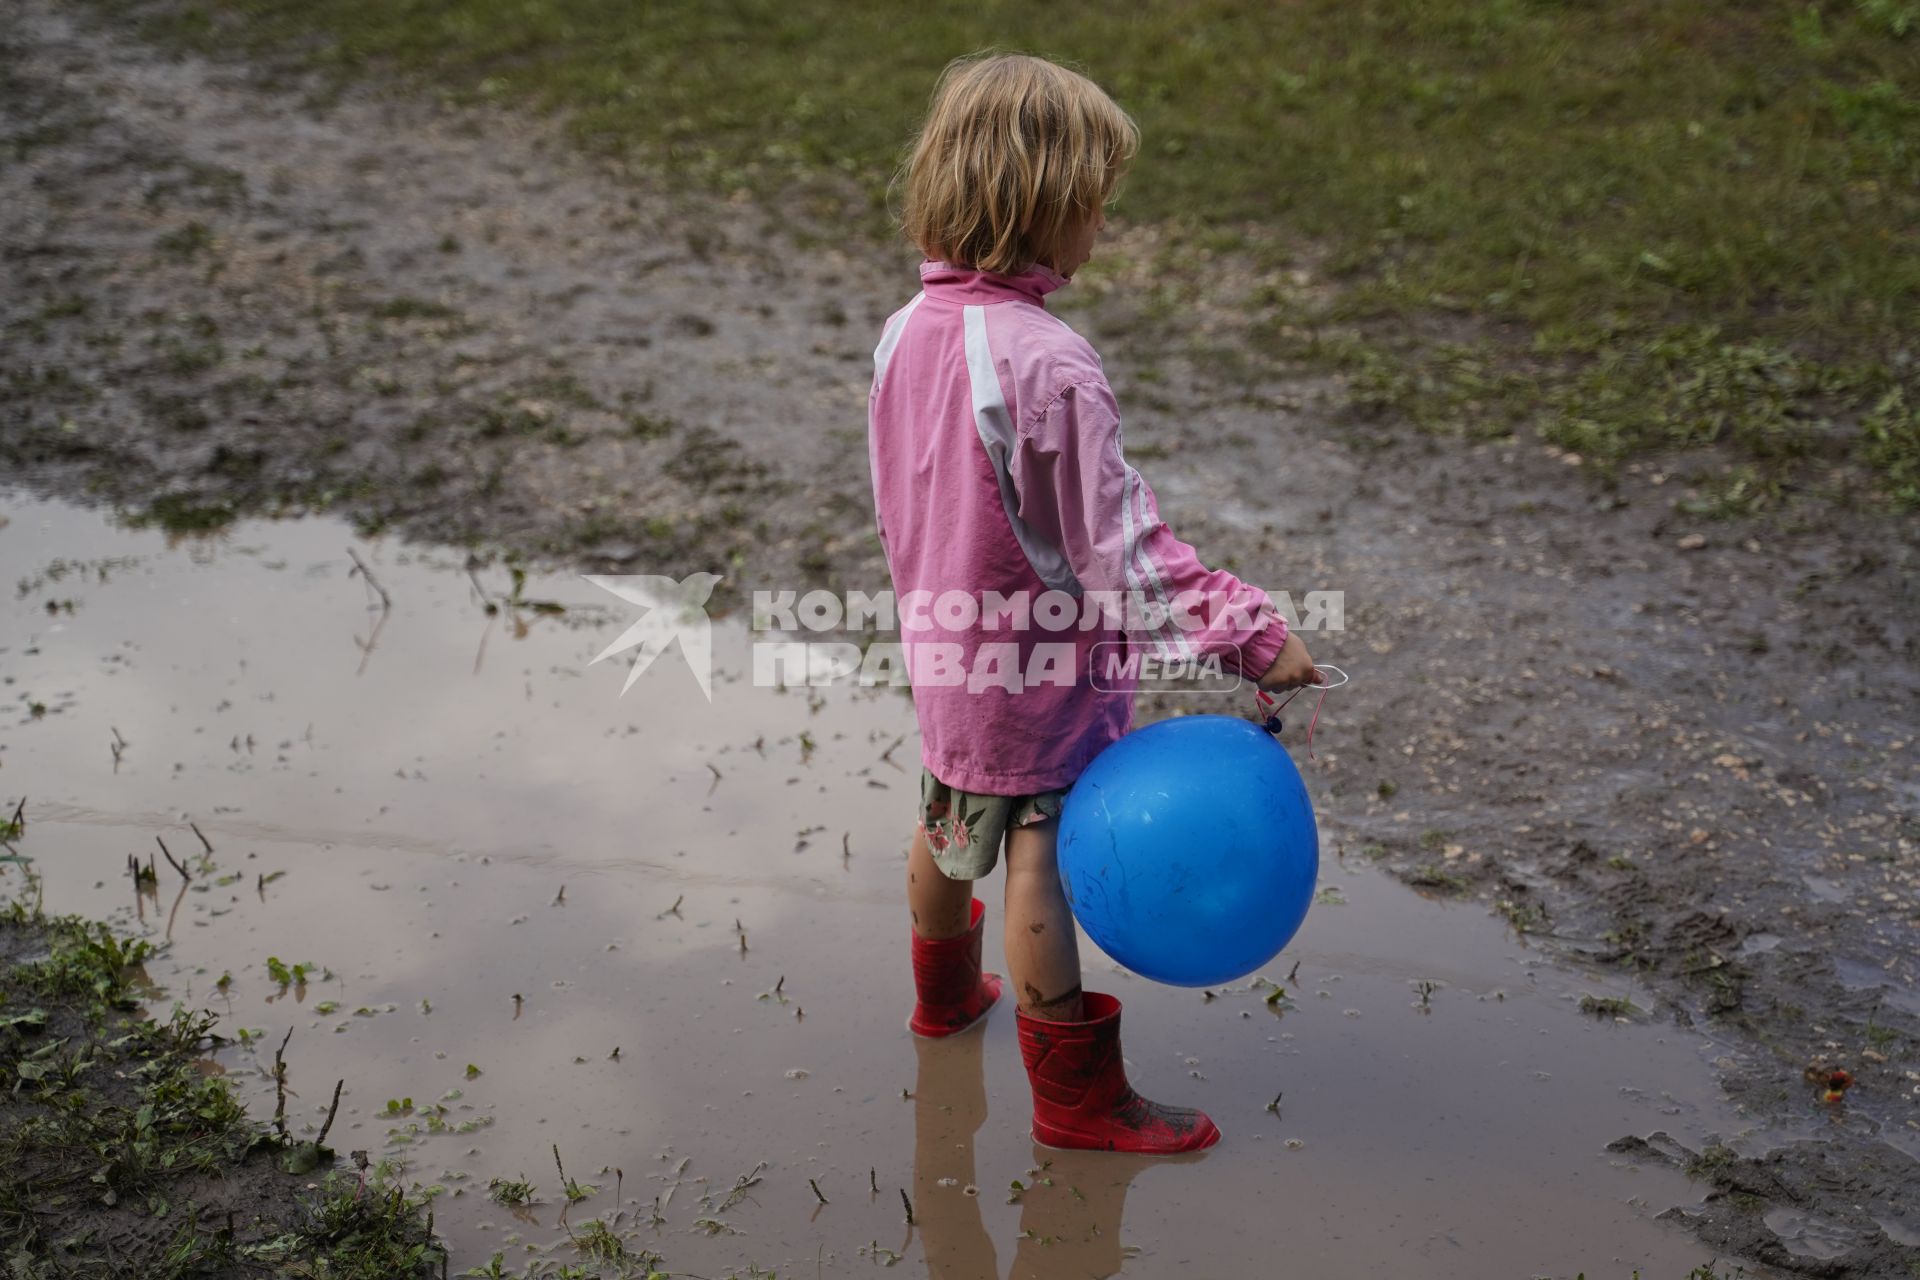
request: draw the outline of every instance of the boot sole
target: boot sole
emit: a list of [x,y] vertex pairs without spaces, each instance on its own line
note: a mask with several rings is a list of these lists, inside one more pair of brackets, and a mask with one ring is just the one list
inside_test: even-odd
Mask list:
[[904,1025],[913,1034],[920,1039],[931,1040],[945,1039],[964,1034],[984,1025],[992,1011],[996,1008],[1004,993],[1004,982],[1002,991],[967,1024],[954,1030],[932,1034],[919,1031],[913,1027],[911,1015]]
[[1034,1144],[1050,1151],[1065,1152],[1091,1152],[1123,1156],[1134,1156],[1169,1161],[1181,1161],[1200,1156],[1220,1144],[1224,1137],[1224,1132],[1219,1133],[1213,1141],[1202,1147],[1180,1151],[1167,1151],[1137,1150],[1096,1146],[1060,1146],[1041,1139],[1035,1130],[1030,1129],[1029,1138]]

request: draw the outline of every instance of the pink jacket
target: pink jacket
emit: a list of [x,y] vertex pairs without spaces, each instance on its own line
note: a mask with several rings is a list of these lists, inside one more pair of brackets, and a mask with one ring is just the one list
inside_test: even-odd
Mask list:
[[[888,318],[876,350],[868,443],[879,532],[889,566],[927,768],[949,786],[982,794],[1022,795],[1069,786],[1098,752],[1130,729],[1135,681],[1123,668],[1102,666],[1114,655],[1151,650],[1164,657],[1208,655],[1251,680],[1266,671],[1286,641],[1287,627],[1263,591],[1209,568],[1160,520],[1152,491],[1123,457],[1117,404],[1093,347],[1045,307],[1043,296],[1068,282],[1043,265],[1009,276],[927,260],[919,266],[923,291]],[[1116,597],[1148,612],[1131,620],[1111,607]],[[1162,619],[1151,613],[1155,604],[1178,607]]]

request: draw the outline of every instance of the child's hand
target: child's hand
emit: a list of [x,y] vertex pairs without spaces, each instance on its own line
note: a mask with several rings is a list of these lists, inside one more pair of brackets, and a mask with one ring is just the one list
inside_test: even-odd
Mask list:
[[1320,676],[1298,632],[1290,630],[1282,649],[1271,666],[1258,680],[1258,687],[1269,692],[1304,686],[1311,686],[1320,683]]

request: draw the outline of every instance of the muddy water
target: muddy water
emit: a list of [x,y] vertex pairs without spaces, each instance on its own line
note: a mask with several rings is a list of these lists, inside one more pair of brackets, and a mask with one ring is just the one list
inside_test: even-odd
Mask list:
[[[889,1264],[950,1280],[1012,1276],[1682,1276],[1708,1255],[1654,1214],[1696,1198],[1683,1177],[1606,1156],[1608,1140],[1665,1128],[1690,1146],[1743,1129],[1711,1083],[1713,1044],[1690,1031],[1583,1016],[1580,994],[1637,994],[1549,966],[1476,906],[1429,902],[1338,853],[1341,832],[1327,829],[1319,906],[1269,975],[1289,986],[1290,1008],[1243,988],[1209,998],[1128,978],[1083,942],[1090,983],[1125,1000],[1131,1073],[1145,1093],[1207,1107],[1228,1135],[1218,1149],[1182,1163],[1042,1152],[1032,1145],[1010,1010],[996,1010],[983,1032],[928,1045],[903,1030],[910,997],[900,879],[917,755],[910,705],[896,692],[754,688],[744,624],[716,622],[712,703],[671,650],[623,696],[624,662],[589,663],[631,620],[629,607],[571,574],[530,577],[523,597],[566,604],[566,614],[481,606],[511,589],[500,568],[465,572],[460,555],[359,539],[333,520],[241,524],[212,539],[181,542],[18,494],[0,499],[0,570],[20,586],[0,607],[0,774],[8,807],[24,793],[47,909],[106,916],[167,946],[148,968],[169,999],[208,1004],[237,1043],[217,1055],[261,1115],[272,1111],[271,1052],[287,1032],[295,1123],[316,1128],[337,1079],[347,1082],[331,1145],[402,1161],[409,1179],[444,1186],[435,1221],[455,1247],[454,1267],[572,1258],[553,1146],[571,1177],[600,1189],[565,1213],[573,1228],[599,1216],[675,1273],[853,1274]],[[188,885],[159,858],[157,892],[137,893],[125,861],[157,852],[156,836],[188,869]],[[540,1202],[513,1212],[488,1199],[490,1179],[533,1180]],[[315,966],[305,983],[275,983],[268,959]],[[351,547],[372,571],[390,607],[354,571]]]

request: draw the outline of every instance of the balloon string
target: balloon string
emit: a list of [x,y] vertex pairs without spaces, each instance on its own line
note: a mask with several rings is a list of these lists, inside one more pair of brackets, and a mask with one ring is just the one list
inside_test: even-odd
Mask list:
[[[1272,695],[1263,690],[1256,689],[1256,698],[1265,717],[1265,726],[1269,732],[1277,734],[1281,728],[1280,716],[1290,702],[1308,688],[1317,688],[1320,692],[1309,726],[1306,742],[1310,760],[1318,760],[1313,751],[1313,737],[1327,692],[1349,682],[1350,678],[1341,668],[1326,666],[1315,671],[1323,680],[1310,685],[1299,686],[1276,704]],[[1333,671],[1341,677],[1338,682],[1325,682],[1325,671]]]

